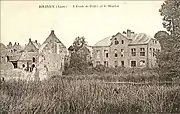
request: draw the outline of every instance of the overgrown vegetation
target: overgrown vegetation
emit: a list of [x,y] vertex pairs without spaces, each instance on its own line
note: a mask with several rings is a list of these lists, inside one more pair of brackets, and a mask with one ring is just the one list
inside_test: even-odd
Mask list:
[[159,72],[162,77],[166,78],[166,80],[170,80],[175,77],[180,78],[180,1],[178,0],[165,0],[159,11],[160,11],[161,16],[163,16],[163,26],[167,29],[167,33],[166,31],[160,31],[155,34],[155,38],[157,38],[158,39],[160,43],[162,48],[161,53],[159,53],[157,57],[158,59],[159,69],[157,69],[161,72]]
[[90,53],[89,49],[87,47],[87,42],[86,42],[84,37],[76,37],[73,43],[68,49],[71,55],[70,62],[70,63],[66,68],[63,74],[74,74],[74,73],[78,74],[85,73],[88,69],[88,68],[90,65],[90,60],[88,60],[88,56]]
[[60,77],[56,77],[44,82],[29,82],[29,83],[21,81],[10,81],[1,83],[0,88],[0,113],[17,113],[15,114],[24,113],[36,113],[41,114],[48,113],[46,114],[65,113],[125,113],[176,113],[180,112],[180,85],[163,86],[151,85],[138,86],[121,84],[123,85],[113,84],[108,84],[103,81],[99,80],[90,80],[86,79],[82,80],[75,80],[63,79]]

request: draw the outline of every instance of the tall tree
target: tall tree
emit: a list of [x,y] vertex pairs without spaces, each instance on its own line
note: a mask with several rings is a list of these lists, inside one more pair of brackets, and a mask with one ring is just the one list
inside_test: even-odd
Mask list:
[[[70,69],[74,71],[72,72],[77,72],[84,73],[87,67],[88,67],[88,63],[86,59],[86,55],[87,56],[85,52],[84,54],[84,50],[83,52],[82,50],[84,46],[85,47],[87,44],[87,43],[84,37],[76,37],[73,43],[68,49],[70,51],[71,55],[69,67],[66,69]],[[80,52],[82,51],[82,53]]]
[[169,46],[170,48],[170,44],[168,40],[170,39],[170,36],[168,32],[164,31],[159,31],[154,35],[154,39],[155,37],[159,42],[161,46],[161,50],[164,50],[168,48]]
[[159,31],[159,32],[155,34],[155,39],[156,37],[159,41],[162,47],[162,51],[161,52],[158,56],[158,61],[160,70],[162,75],[168,78],[176,77],[179,76],[180,78],[180,0],[165,0],[163,4],[161,5],[160,12],[161,16],[163,16],[163,25],[169,33],[169,35],[167,32],[163,31]]
[[160,10],[159,10],[162,17],[163,15],[163,25],[167,30],[168,31],[172,33],[170,34],[174,34],[179,33],[180,35],[180,1],[178,0],[165,0],[163,4],[161,6]]
[[84,37],[76,37],[74,41],[72,47],[73,45],[74,50],[77,51],[83,46],[87,44],[87,42],[86,42]]

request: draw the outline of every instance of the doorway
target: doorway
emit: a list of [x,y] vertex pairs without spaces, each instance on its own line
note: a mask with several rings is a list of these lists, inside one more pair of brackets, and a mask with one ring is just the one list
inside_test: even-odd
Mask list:
[[12,63],[15,69],[16,67],[17,69],[17,61],[13,61]]

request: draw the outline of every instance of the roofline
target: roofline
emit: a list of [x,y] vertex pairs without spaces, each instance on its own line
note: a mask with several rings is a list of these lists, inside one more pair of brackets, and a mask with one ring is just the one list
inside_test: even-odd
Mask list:
[[[128,46],[135,45],[148,45],[151,40],[156,38],[152,37],[150,37],[149,41],[147,43],[139,44],[128,44]],[[145,34],[144,32],[143,34]],[[147,35],[147,34],[146,33],[146,35]]]
[[92,46],[92,48],[101,47],[110,47],[111,45],[107,46]]
[[21,62],[22,61],[33,61],[31,60],[16,60]]
[[115,37],[119,34],[126,38],[127,40],[131,40],[133,39],[129,38],[121,33],[119,32],[115,35],[113,35],[111,39]]
[[23,52],[29,44],[30,43],[38,50],[39,50],[33,43],[31,40],[28,44],[28,45],[27,44],[23,50]]
[[148,45],[149,41],[148,43],[138,44],[128,44],[128,46],[139,45]]
[[[112,39],[112,36],[108,36],[110,37],[106,37],[102,39],[95,44],[93,45],[95,46],[100,42],[107,38],[111,37],[110,40]],[[111,44],[110,43],[110,45],[111,45]]]

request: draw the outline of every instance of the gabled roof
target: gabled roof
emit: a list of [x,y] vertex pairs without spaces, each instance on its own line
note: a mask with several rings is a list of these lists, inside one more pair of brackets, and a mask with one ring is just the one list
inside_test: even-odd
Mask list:
[[2,43],[0,43],[0,49],[2,50],[6,49],[6,46]]
[[[41,44],[36,41],[38,40],[33,41],[32,42],[30,37],[29,42],[24,48],[23,51],[27,50],[31,50],[27,48],[33,48],[34,51],[34,48],[37,52],[38,51],[41,45]],[[34,47],[29,47],[31,45]]]
[[112,36],[108,36],[110,37],[107,37],[101,40],[94,45],[95,46],[110,46],[111,44],[111,40]]
[[50,42],[55,43],[60,43],[61,44],[60,47],[65,47],[65,45],[58,39],[54,33],[54,30],[52,30],[50,34],[46,40],[45,40],[43,44],[46,43],[52,43]]
[[141,44],[145,44],[149,43],[150,40],[153,39],[152,37],[144,33],[138,33],[140,34],[136,34],[132,39],[132,42],[128,45],[136,45]]
[[112,38],[118,36],[116,35],[120,35],[125,38],[129,40],[131,40],[131,38],[129,37],[127,37],[127,35],[123,33],[118,32],[117,34],[112,36]]
[[33,45],[38,49],[40,48],[41,44],[36,42],[32,41]]
[[138,45],[150,43],[148,42],[152,39],[154,39],[154,38],[144,33],[135,34],[131,35],[131,38],[126,37],[126,34],[116,33],[118,34],[108,37],[107,37],[103,39],[96,43],[93,47],[96,46],[94,47],[99,46],[110,46],[111,44],[111,39],[116,36],[118,35],[122,35],[123,36],[129,40],[131,40],[130,44],[128,45]]
[[20,46],[22,45],[17,44],[19,45],[15,44],[12,48],[16,49],[17,50],[22,50],[24,49]]

